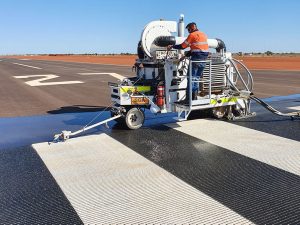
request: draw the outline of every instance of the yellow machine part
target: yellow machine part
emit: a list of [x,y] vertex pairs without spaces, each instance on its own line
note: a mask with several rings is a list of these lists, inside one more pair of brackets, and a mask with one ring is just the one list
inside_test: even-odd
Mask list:
[[120,91],[121,95],[123,93],[128,93],[128,91],[131,91],[133,93],[138,92],[136,93],[141,92],[149,92],[151,90],[151,86],[122,86],[121,88],[120,86]]
[[222,104],[232,102],[236,102],[239,100],[235,97],[225,97],[218,99],[219,100],[213,99],[211,100],[210,104],[216,105],[217,104]]

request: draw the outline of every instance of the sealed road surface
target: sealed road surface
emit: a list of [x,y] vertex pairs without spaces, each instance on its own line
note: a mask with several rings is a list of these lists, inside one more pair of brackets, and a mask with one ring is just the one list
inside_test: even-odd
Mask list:
[[[300,135],[300,121],[275,116],[255,104],[251,107],[259,114],[254,118],[229,122],[199,117],[194,114],[194,119],[185,122],[175,123],[171,115],[159,116],[148,114],[145,126],[139,130],[131,131],[121,129],[112,122],[109,129],[102,127],[92,130],[88,135],[70,139],[66,142],[51,144],[47,142],[57,130],[67,129],[75,130],[84,125],[97,113],[77,113],[0,119],[0,131],[2,135],[0,151],[0,175],[3,182],[0,186],[0,218],[3,223],[42,224],[175,224],[300,224],[300,196],[299,192],[300,178]],[[283,111],[293,111],[300,108],[299,95],[282,98],[268,100],[275,107]],[[100,120],[110,115],[106,113]]]
[[[257,112],[257,117],[230,122],[217,120],[196,115],[189,121],[176,123],[172,114],[156,116],[147,112],[145,126],[138,130],[132,131],[122,129],[112,121],[109,128],[98,127],[77,138],[73,138],[63,143],[50,143],[54,134],[66,130],[74,131],[81,128],[98,115],[101,109],[109,104],[109,90],[107,86],[108,81],[116,82],[123,77],[133,76],[130,67],[92,64],[4,59],[0,62],[0,117],[0,212],[0,223],[7,224],[214,224],[300,224],[300,163],[300,121],[276,116],[253,103],[252,110]],[[253,71],[255,83],[255,93],[260,97],[268,97],[278,95],[290,95],[286,97],[275,97],[267,99],[274,107],[285,112],[300,110],[300,79],[299,72]],[[95,123],[110,116],[108,111],[95,120]]]
[[[130,67],[82,63],[76,63],[49,61],[23,60],[13,59],[3,59],[0,62],[0,81],[1,85],[0,92],[0,117],[28,116],[32,115],[51,114],[90,111],[98,111],[110,104],[110,91],[107,82],[116,82],[123,77],[131,77],[135,76]],[[282,96],[300,93],[300,71],[260,71],[256,70],[252,71],[254,78],[254,92],[257,97],[261,97]]]

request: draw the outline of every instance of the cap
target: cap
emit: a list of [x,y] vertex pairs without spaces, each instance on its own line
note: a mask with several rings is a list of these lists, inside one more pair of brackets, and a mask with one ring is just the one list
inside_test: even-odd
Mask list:
[[195,22],[190,22],[192,23],[187,24],[186,29],[193,25],[197,26]]

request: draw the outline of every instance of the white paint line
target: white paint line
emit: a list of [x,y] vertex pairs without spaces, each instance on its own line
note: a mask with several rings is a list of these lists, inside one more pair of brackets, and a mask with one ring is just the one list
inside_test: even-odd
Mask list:
[[14,64],[26,67],[37,69],[41,70],[42,68],[31,66],[23,64],[16,63],[12,63]]
[[[48,75],[34,75],[18,76],[14,76],[14,78],[21,79],[34,78],[38,78],[30,81],[25,82],[27,85],[32,86],[44,86],[59,85],[72,84],[85,83],[81,81],[69,81],[51,82],[46,82],[40,83],[43,81],[49,80],[51,79],[58,78],[59,76],[51,74],[46,74]],[[41,78],[38,77],[43,77]]]
[[2,61],[4,60],[0,60],[0,62]]
[[120,80],[123,80],[125,77],[126,79],[126,77],[116,73],[77,73],[80,75],[109,75],[116,78]]
[[216,120],[207,120],[201,119],[199,120],[185,121],[185,122],[174,124],[169,124],[168,126],[184,133],[205,141],[243,155],[295,174],[300,175],[300,142],[274,135],[251,129],[225,122]]
[[29,61],[31,59],[18,59],[24,61]]
[[249,224],[250,221],[178,178],[114,139],[105,134],[74,138],[63,143],[51,144],[46,143],[34,144],[33,146],[82,220],[84,224],[189,224],[198,221],[198,223],[211,224],[221,221],[225,224]]
[[[126,67],[132,67],[132,65],[128,65],[112,64],[99,63],[85,62],[73,62],[69,61],[55,60],[50,60],[52,61],[62,62],[73,63],[89,64],[102,65],[107,66],[111,66]],[[48,61],[49,61],[49,60],[45,60]]]
[[300,111],[300,106],[296,106],[292,107],[288,107],[288,109],[290,109]]

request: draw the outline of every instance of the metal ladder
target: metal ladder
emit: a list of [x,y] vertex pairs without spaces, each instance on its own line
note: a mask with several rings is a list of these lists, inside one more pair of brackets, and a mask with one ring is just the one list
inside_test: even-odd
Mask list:
[[[177,104],[176,103],[176,107],[178,114],[176,118],[179,121],[183,121],[187,120],[189,115],[191,111],[196,110],[202,108],[203,105],[207,105],[210,104],[211,100],[211,70],[212,60],[200,60],[194,61],[190,60],[189,65],[189,69],[187,77],[188,77],[188,81],[189,93],[188,97],[189,97],[187,105]],[[202,78],[198,81],[193,80],[192,71],[193,62],[194,63],[204,63],[209,64],[209,79],[204,79]],[[200,99],[194,100],[192,98],[192,87],[193,83],[199,83],[197,84],[208,82],[209,84],[209,90],[208,97],[201,97]]]

